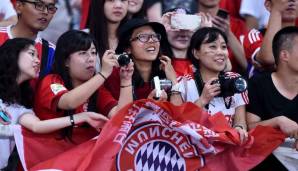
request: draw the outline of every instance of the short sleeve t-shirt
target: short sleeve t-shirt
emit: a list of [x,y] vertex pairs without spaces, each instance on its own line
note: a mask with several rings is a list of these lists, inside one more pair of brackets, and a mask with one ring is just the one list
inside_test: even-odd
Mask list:
[[[9,119],[10,119],[10,122],[5,122],[0,116],[0,125],[2,124],[9,125],[13,125],[17,124],[19,119],[23,114],[28,113],[32,113],[33,115],[33,111],[30,109],[25,108],[25,107],[18,104],[11,104],[9,105],[5,103],[4,104],[0,98],[0,106],[3,111],[7,114]],[[8,159],[15,145],[15,141],[14,141],[13,137],[1,137],[0,135],[0,153],[1,151],[0,160],[0,169],[1,169],[7,166]]]
[[[246,91],[242,93],[237,93],[232,96],[228,97],[224,99],[223,97],[216,97],[211,100],[208,106],[208,109],[206,109],[210,115],[213,115],[219,112],[222,112],[226,117],[229,122],[232,123],[232,119],[234,114],[235,114],[235,109],[240,106],[242,106],[248,104],[248,102],[247,91]],[[196,82],[193,76],[191,77],[193,78],[185,77],[179,82],[180,86],[181,91],[182,89],[181,95],[184,101],[189,102],[194,102],[200,98],[200,95],[197,88]],[[225,74],[229,77],[237,77],[240,75],[239,74],[231,72],[226,72]],[[226,103],[230,103],[230,107],[228,109],[225,104]]]
[[[44,120],[56,118],[63,117],[65,110],[58,109],[58,103],[61,96],[69,91],[65,86],[63,81],[59,75],[53,74],[49,74],[40,81],[37,87],[35,97],[34,106],[34,110],[37,116],[42,120]],[[73,127],[72,139],[74,142],[79,144],[96,136],[98,132],[90,126],[85,124],[83,124],[77,127]],[[76,108],[72,114],[76,115],[75,114],[88,111],[88,100]],[[59,131],[52,133],[59,138]]]
[[276,88],[272,80],[271,73],[266,73],[264,74],[256,75],[249,80],[248,90],[250,103],[247,107],[247,111],[254,114],[258,116],[263,120],[271,119],[272,118],[283,115],[297,122],[298,124],[298,118],[297,114],[298,108],[298,95],[293,99],[288,99],[281,94],[279,92]]

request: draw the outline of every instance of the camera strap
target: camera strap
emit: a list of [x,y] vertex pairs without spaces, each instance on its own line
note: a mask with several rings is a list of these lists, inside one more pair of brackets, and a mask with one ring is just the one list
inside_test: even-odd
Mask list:
[[224,102],[226,109],[230,109],[232,101],[232,96],[228,96],[230,97],[223,97]]

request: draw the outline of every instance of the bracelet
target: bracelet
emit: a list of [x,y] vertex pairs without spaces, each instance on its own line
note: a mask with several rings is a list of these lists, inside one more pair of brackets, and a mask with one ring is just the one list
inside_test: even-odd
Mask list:
[[76,126],[75,125],[74,119],[73,115],[69,115],[70,117],[70,122],[72,127]]
[[245,130],[244,126],[239,124],[236,124],[232,127],[234,128],[238,127],[244,130]]
[[130,85],[120,85],[120,88],[124,88],[132,86],[132,84],[128,84]]
[[100,72],[97,73],[105,80],[108,79]]
[[181,95],[181,92],[179,91],[170,91],[170,95],[176,95],[174,94]]

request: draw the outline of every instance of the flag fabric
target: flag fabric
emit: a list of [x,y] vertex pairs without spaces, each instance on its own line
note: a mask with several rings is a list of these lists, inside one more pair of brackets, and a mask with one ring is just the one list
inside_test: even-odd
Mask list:
[[186,103],[181,106],[175,106],[167,102],[159,102],[148,100],[141,100],[128,105],[119,111],[104,127],[98,137],[94,138],[79,145],[73,145],[68,142],[58,143],[54,141],[48,141],[46,136],[40,138],[40,135],[29,134],[23,129],[16,129],[15,134],[17,147],[25,170],[34,170],[53,169],[69,171],[75,170],[80,171],[123,170],[128,171],[146,170],[150,171],[175,170],[173,171],[210,170],[222,171],[229,170],[249,170],[265,159],[268,155],[284,141],[285,135],[280,131],[270,127],[259,126],[255,129],[249,132],[249,137],[247,142],[243,144],[240,143],[240,138],[236,130],[230,127],[227,121],[222,113],[218,113],[212,116],[192,103]]

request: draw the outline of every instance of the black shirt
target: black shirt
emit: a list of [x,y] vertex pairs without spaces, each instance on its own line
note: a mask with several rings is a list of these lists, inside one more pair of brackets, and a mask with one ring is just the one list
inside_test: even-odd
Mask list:
[[[247,111],[251,113],[255,114],[261,118],[261,120],[265,120],[273,118],[279,116],[283,115],[297,122],[298,122],[298,95],[292,100],[285,97],[281,94],[279,92],[274,85],[272,80],[271,73],[263,73],[265,74],[256,75],[249,80],[248,85],[248,91],[249,103],[247,106]],[[267,157],[264,161],[251,171],[267,171],[275,170],[282,171],[287,170],[275,157],[272,153],[271,155]]]
[[247,107],[247,111],[257,115],[263,120],[271,119],[272,118],[283,115],[297,122],[298,122],[298,96],[291,100],[285,97],[281,94],[279,92],[274,85],[272,80],[271,73],[265,73],[267,74],[262,74],[254,76],[253,78],[249,80],[248,87],[249,104]]

